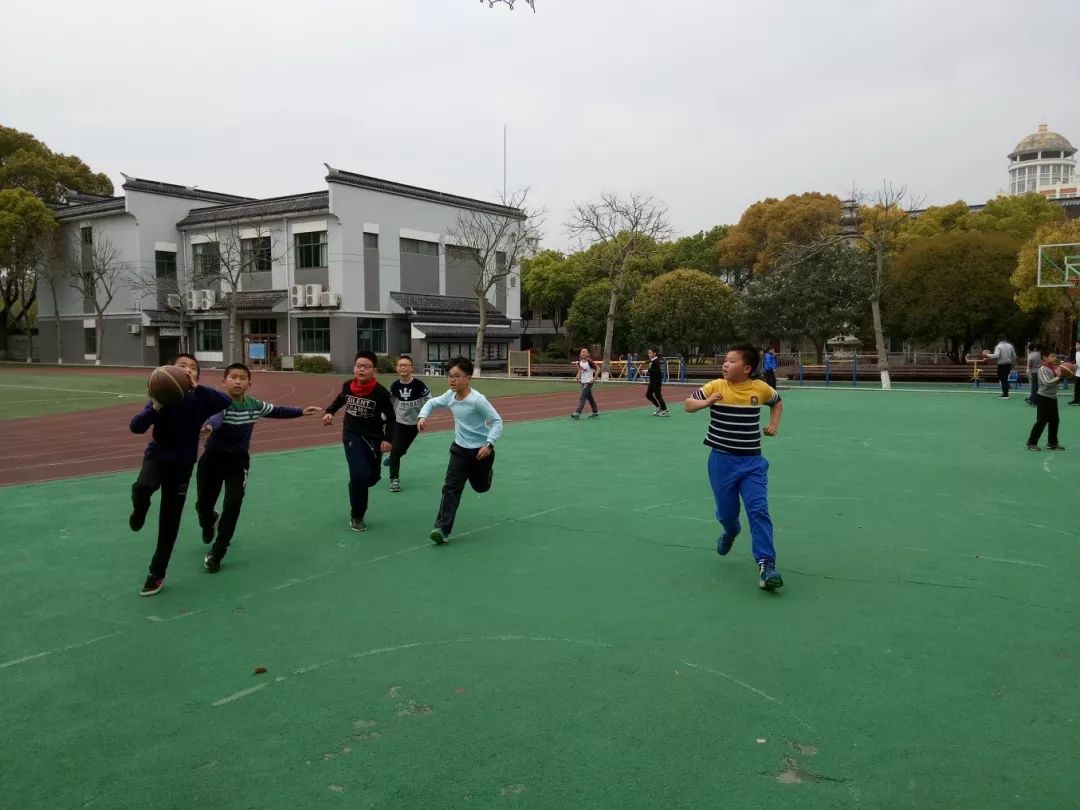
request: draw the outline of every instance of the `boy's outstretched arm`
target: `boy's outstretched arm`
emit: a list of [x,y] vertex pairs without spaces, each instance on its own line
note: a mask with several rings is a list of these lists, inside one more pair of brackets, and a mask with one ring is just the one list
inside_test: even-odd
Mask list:
[[688,413],[693,413],[709,407],[723,399],[719,393],[714,393],[706,398],[700,388],[684,400],[684,410]]
[[776,436],[777,434],[783,410],[783,401],[779,400],[774,404],[770,406],[770,420],[763,432],[769,436]]

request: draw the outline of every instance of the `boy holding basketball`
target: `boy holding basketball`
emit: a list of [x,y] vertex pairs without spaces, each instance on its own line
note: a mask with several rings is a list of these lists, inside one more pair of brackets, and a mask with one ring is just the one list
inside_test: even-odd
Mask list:
[[445,478],[440,506],[430,538],[435,544],[445,544],[452,531],[464,486],[467,481],[475,492],[482,493],[490,489],[493,477],[494,447],[502,432],[502,419],[485,396],[470,388],[474,366],[468,358],[457,358],[451,362],[448,375],[449,390],[442,395],[428,401],[420,411],[417,426],[420,432],[424,432],[427,419],[436,408],[449,408],[453,414],[455,426],[453,442],[450,447],[450,458]]
[[[204,558],[204,568],[216,574],[228,549],[236,527],[245,493],[250,462],[249,447],[256,421],[263,417],[289,419],[322,412],[316,405],[303,408],[274,405],[260,401],[248,395],[252,382],[250,369],[242,363],[234,363],[225,368],[224,387],[232,402],[225,410],[211,417],[203,429],[206,438],[204,451],[197,464],[197,509],[204,544],[214,543]],[[224,501],[220,517],[214,508],[224,486]]]
[[710,423],[704,443],[711,448],[708,471],[716,505],[716,516],[724,530],[717,542],[717,554],[727,555],[741,529],[739,521],[739,501],[741,496],[750,527],[753,554],[759,570],[759,587],[770,592],[783,586],[782,577],[776,569],[772,524],[767,502],[768,464],[761,452],[760,406],[767,405],[771,411],[769,423],[764,429],[765,436],[777,435],[783,408],[778,392],[760,379],[750,379],[758,364],[760,352],[750,344],[736,344],[727,351],[723,364],[723,378],[709,382],[684,401],[684,410],[691,413],[710,408]]
[[327,408],[322,420],[323,427],[331,425],[335,413],[344,406],[343,445],[349,469],[349,493],[351,513],[350,529],[360,533],[366,530],[365,518],[368,504],[368,491],[381,478],[381,454],[391,451],[395,428],[394,411],[389,392],[376,379],[377,356],[368,350],[356,353],[354,364],[354,378],[343,383],[341,392]]
[[1059,414],[1057,397],[1059,386],[1063,377],[1072,376],[1075,372],[1075,367],[1069,364],[1059,365],[1056,353],[1044,348],[1040,351],[1042,363],[1038,371],[1036,400],[1037,416],[1026,445],[1028,450],[1040,451],[1039,442],[1044,428],[1049,427],[1049,432],[1047,450],[1057,451],[1066,449],[1058,443]]
[[228,407],[231,401],[225,394],[198,384],[199,368],[197,360],[191,354],[180,354],[174,364],[189,376],[182,381],[165,378],[160,385],[174,384],[183,388],[167,403],[163,401],[169,389],[157,387],[166,370],[158,369],[151,378],[151,401],[131,420],[130,431],[140,435],[153,428],[152,438],[147,447],[138,477],[132,488],[133,509],[129,518],[130,530],[137,532],[143,527],[155,491],[161,489],[157,544],[141,594],[145,596],[155,595],[163,588],[167,568],[178,533],[189,482],[196,460],[200,430],[207,419]]

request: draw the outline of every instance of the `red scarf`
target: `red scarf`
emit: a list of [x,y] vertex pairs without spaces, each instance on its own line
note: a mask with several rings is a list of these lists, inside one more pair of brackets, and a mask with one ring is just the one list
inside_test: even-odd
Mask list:
[[377,383],[377,379],[374,378],[366,383],[361,383],[354,378],[351,382],[350,387],[351,393],[356,396],[369,396],[373,391]]

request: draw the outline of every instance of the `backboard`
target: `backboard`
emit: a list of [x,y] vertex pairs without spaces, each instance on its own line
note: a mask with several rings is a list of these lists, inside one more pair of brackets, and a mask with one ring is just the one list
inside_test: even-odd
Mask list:
[[1038,245],[1037,283],[1038,287],[1053,288],[1072,287],[1080,277],[1080,243],[1060,243]]

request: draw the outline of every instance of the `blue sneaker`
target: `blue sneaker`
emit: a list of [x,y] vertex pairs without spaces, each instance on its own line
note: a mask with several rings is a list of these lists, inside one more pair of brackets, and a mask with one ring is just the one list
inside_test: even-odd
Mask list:
[[717,540],[716,547],[717,554],[721,556],[725,556],[729,553],[740,530],[736,529],[735,533],[729,534],[726,532]]
[[784,584],[780,573],[776,570],[774,561],[770,560],[765,560],[759,563],[759,587],[764,590],[771,591],[781,588]]
[[382,462],[382,466],[387,467],[391,466],[390,465],[390,460],[389,453]]

